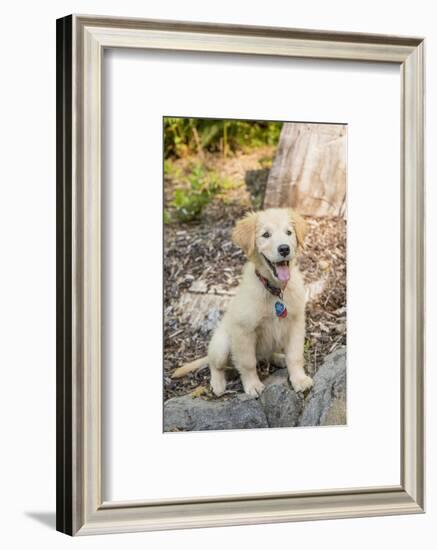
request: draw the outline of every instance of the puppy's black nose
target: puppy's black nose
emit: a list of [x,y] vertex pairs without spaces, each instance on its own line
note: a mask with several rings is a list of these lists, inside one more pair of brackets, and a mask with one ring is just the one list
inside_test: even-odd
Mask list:
[[279,245],[278,247],[278,251],[281,256],[285,257],[289,255],[290,251],[290,247],[287,245]]

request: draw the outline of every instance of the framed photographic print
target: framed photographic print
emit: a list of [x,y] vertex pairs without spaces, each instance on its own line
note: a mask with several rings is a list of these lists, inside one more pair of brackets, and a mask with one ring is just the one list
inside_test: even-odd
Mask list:
[[74,15],[57,21],[57,529],[71,535],[416,513],[424,511],[424,284],[424,227],[423,122],[424,42],[421,38]]

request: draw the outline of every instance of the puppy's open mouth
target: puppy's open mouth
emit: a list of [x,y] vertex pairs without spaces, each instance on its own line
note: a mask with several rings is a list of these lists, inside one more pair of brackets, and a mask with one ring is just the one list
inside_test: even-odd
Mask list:
[[289,261],[287,260],[282,261],[278,262],[271,262],[263,253],[262,255],[272,272],[275,277],[279,280],[283,282],[287,282],[290,278],[289,265]]

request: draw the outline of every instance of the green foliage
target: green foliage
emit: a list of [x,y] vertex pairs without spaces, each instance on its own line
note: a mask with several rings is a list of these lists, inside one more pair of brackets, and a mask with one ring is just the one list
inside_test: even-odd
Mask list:
[[176,180],[181,178],[182,174],[182,170],[178,167],[169,159],[165,159],[164,162],[164,175],[169,178],[174,179]]
[[176,188],[174,192],[174,198],[171,204],[175,209],[175,214],[179,221],[187,222],[195,220],[199,218],[204,207],[223,191],[230,189],[234,186],[233,181],[220,177],[216,172],[207,172],[202,165],[196,164],[188,176],[184,179],[184,187]]
[[183,157],[191,154],[200,153],[204,150],[211,152],[220,152],[225,156],[230,152],[235,152],[239,150],[245,150],[266,145],[277,145],[282,126],[281,122],[248,121],[240,120],[205,119],[183,118],[175,118],[165,117],[164,122],[164,158],[175,157]]
[[259,165],[260,163],[261,168],[266,168],[271,169],[273,160],[271,156],[262,156],[258,161]]

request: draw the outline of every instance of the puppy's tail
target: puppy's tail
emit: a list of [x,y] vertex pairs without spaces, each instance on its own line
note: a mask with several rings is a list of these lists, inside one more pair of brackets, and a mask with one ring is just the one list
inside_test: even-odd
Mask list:
[[198,369],[208,364],[208,356],[203,357],[188,363],[184,364],[183,366],[176,369],[170,377],[174,379],[181,378],[185,376],[189,373]]

